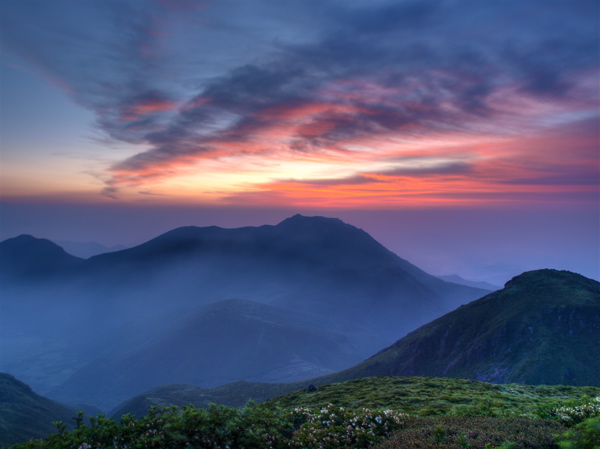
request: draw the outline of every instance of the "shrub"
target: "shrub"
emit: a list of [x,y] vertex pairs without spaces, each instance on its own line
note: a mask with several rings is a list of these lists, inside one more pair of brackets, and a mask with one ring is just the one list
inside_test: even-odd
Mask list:
[[562,449],[596,449],[600,448],[600,416],[589,418],[580,423],[576,426],[558,437],[558,446]]
[[523,419],[503,419],[484,417],[427,417],[419,418],[413,417],[406,420],[404,426],[389,439],[374,447],[378,449],[438,449],[453,448],[488,449],[494,447],[511,447],[517,449],[556,449],[554,434],[564,431],[565,427],[555,422],[550,421]]
[[317,411],[306,408],[296,408],[293,412],[296,418],[294,422],[303,422],[288,443],[288,447],[317,448],[321,449],[338,448],[348,448],[367,447],[390,436],[402,426],[407,416],[391,410],[371,410],[366,408],[356,411],[349,410],[330,404],[328,406]]
[[593,398],[595,399],[584,398],[579,405],[565,406],[552,409],[550,415],[566,425],[571,426],[578,424],[587,419],[600,416],[600,397]]

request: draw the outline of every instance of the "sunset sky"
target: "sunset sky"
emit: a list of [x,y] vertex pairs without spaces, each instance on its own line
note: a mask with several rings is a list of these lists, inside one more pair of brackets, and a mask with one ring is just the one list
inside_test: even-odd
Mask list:
[[500,283],[524,270],[548,267],[571,270],[598,279],[600,268],[599,205],[600,1],[350,0],[69,0],[0,0],[1,239],[25,233],[57,240],[96,241],[105,244],[136,244],[178,225],[214,225],[229,227],[275,223],[294,213],[338,217],[365,230],[389,248],[432,274],[453,274]]

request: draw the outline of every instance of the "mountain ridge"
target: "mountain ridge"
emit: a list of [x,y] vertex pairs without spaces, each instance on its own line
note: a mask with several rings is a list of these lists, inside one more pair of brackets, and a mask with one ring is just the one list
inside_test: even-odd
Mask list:
[[[40,283],[40,277],[25,271],[3,300],[3,309],[7,317],[2,330],[5,344],[11,346],[11,356],[0,362],[0,369],[15,373],[44,394],[55,392],[54,398],[78,402],[74,395],[81,385],[77,372],[88,369],[89,382],[102,381],[91,367],[104,361],[111,366],[122,366],[115,360],[127,352],[143,351],[183,324],[181,310],[191,314],[210,303],[232,298],[260,303],[300,316],[311,316],[311,325],[304,319],[303,332],[311,333],[316,326],[352,340],[357,361],[363,359],[424,323],[482,295],[488,291],[447,283],[430,275],[387,249],[364,231],[337,219],[296,215],[274,225],[227,229],[214,226],[201,228],[190,226],[173,229],[140,245],[120,251],[98,255],[85,260],[73,258],[74,265],[56,264],[57,272]],[[290,378],[286,363],[281,363],[281,371],[272,370],[268,378],[273,381]],[[244,367],[234,375],[239,379],[264,379]],[[171,351],[161,351],[167,357],[188,344],[183,334]],[[86,402],[102,401],[107,409],[117,404],[105,403],[108,395],[98,393],[95,398],[87,398]],[[173,378],[161,378],[160,383],[181,383],[184,379],[177,375],[175,365]],[[16,348],[25,348],[30,357],[24,361]],[[321,363],[310,362],[302,367],[317,370]],[[193,334],[195,339],[209,339],[208,335]],[[285,348],[280,348],[271,358],[280,357]],[[243,336],[237,335],[241,345],[245,343]],[[135,384],[130,378],[122,384]],[[46,374],[36,376],[36,369]],[[334,339],[327,342],[335,347]]]

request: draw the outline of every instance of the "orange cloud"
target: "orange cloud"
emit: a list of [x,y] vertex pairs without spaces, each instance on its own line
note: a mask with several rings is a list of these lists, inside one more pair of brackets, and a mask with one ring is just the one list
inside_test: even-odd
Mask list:
[[173,100],[165,100],[149,100],[137,103],[126,108],[120,117],[120,121],[132,121],[139,120],[142,116],[155,113],[173,111],[177,106],[177,102]]

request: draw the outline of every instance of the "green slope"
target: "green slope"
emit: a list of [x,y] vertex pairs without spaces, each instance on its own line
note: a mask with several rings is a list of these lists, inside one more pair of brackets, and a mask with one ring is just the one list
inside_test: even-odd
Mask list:
[[269,407],[278,407],[291,408],[300,406],[321,408],[329,404],[337,405],[349,408],[388,408],[413,415],[429,416],[433,415],[506,416],[516,416],[534,413],[548,404],[580,399],[584,396],[595,397],[600,395],[600,387],[550,386],[541,386],[512,384],[500,385],[462,379],[423,377],[368,377],[318,386],[316,391],[298,390],[275,398],[263,403]]
[[0,447],[6,447],[10,445],[25,442],[31,439],[41,438],[57,430],[51,422],[58,421],[68,422],[78,414],[74,410],[34,393],[30,387],[6,373],[0,373]]
[[488,295],[421,327],[369,359],[354,367],[325,377],[330,382],[368,376],[389,375],[455,377],[499,383],[586,385],[600,386],[600,283],[574,273],[552,270],[536,270],[513,278],[503,289]]

